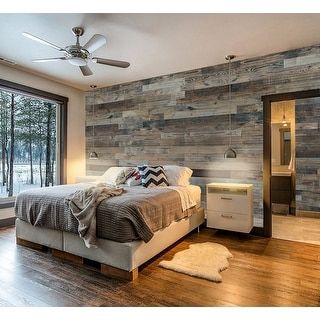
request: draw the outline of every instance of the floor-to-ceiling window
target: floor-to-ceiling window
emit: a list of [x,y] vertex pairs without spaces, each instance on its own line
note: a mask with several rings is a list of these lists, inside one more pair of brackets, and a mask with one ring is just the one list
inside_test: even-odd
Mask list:
[[0,89],[0,197],[13,197],[21,191],[31,188],[50,186],[57,184],[57,155],[56,140],[57,112],[58,104],[54,102]]
[[0,79],[0,226],[4,208],[13,207],[15,196],[20,192],[32,188],[36,188],[52,186],[65,182],[66,170],[65,160],[66,150],[66,132],[67,98]]

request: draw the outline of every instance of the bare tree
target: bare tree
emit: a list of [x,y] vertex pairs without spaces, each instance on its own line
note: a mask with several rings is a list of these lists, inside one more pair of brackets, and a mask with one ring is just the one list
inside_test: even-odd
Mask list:
[[4,187],[7,183],[8,169],[6,165],[7,164],[7,160],[8,134],[8,112],[9,96],[6,92],[2,91],[0,91],[1,96],[0,105],[0,132],[1,154],[2,184]]
[[[42,186],[54,185],[55,166],[56,120],[55,115],[56,105],[42,100],[0,90],[0,183],[5,187],[7,196],[13,196],[15,192],[20,190],[14,190],[14,179],[30,184],[40,184]],[[35,173],[39,167],[39,176]]]
[[30,184],[34,184],[33,164],[32,144],[32,130],[31,121],[29,121],[28,126],[28,145],[29,152],[30,170]]
[[23,142],[27,147],[29,159],[30,171],[30,184],[34,184],[34,156],[33,154],[36,135],[35,128],[38,118],[37,120],[35,109],[36,111],[35,105],[37,101],[28,97],[20,96],[16,96],[16,110],[17,112],[15,121],[17,129],[17,134],[16,136],[17,140]]
[[11,112],[10,119],[10,154],[9,173],[9,180],[8,195],[9,197],[13,196],[13,173],[14,157],[14,153],[15,133],[14,135],[15,123],[14,118],[15,108],[14,95],[12,92],[11,97],[11,104],[10,108]]
[[52,134],[51,129],[51,125],[53,114],[53,105],[50,103],[45,103],[45,104],[47,108],[47,121],[46,140],[46,169],[45,182],[45,186],[49,186],[51,181],[52,174],[51,173],[51,138]]
[[37,109],[37,135],[36,135],[38,147],[39,163],[39,171],[40,183],[40,187],[43,187],[43,183],[42,166],[43,146],[43,117],[44,117],[42,105],[39,105]]

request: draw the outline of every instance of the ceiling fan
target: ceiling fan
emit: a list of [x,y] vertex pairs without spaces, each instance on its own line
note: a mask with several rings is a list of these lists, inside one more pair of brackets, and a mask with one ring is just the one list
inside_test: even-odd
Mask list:
[[89,76],[93,74],[87,64],[90,60],[95,63],[113,66],[117,67],[126,68],[130,66],[129,62],[108,59],[96,57],[93,57],[92,54],[98,49],[106,44],[106,39],[103,35],[97,34],[93,35],[89,41],[83,46],[80,45],[79,38],[81,36],[84,34],[84,29],[80,27],[75,27],[71,29],[73,33],[76,37],[76,44],[67,46],[64,49],[29,33],[25,32],[24,31],[23,35],[31,39],[51,47],[59,51],[65,55],[62,57],[53,58],[37,59],[31,61],[34,62],[47,62],[63,60],[67,61],[71,64],[79,67],[81,71],[84,76]]

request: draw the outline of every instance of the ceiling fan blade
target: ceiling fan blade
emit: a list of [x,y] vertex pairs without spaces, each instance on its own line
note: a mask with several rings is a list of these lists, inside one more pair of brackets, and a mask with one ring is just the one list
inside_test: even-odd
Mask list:
[[117,67],[126,68],[130,66],[130,63],[125,61],[121,61],[109,59],[100,58],[96,57],[92,58],[92,60],[95,63],[103,64]]
[[92,53],[98,49],[106,44],[106,38],[103,36],[99,34],[96,34],[91,37],[91,39],[82,47],[85,49],[90,53]]
[[81,71],[84,76],[89,76],[93,74],[93,73],[87,65],[83,66],[79,66],[79,67]]
[[47,41],[33,35],[29,33],[25,32],[21,33],[26,37],[51,47],[57,50],[65,52],[65,49],[64,49],[53,44]]
[[64,57],[59,57],[55,58],[51,58],[37,59],[32,60],[32,62],[48,62],[55,61],[66,60],[66,58]]

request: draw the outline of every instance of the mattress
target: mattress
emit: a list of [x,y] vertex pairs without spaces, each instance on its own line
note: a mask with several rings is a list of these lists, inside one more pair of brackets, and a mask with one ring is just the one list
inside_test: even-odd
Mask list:
[[[174,221],[177,221],[193,214],[200,205],[200,187],[191,185],[186,188],[189,190],[197,205],[184,211],[181,209],[181,200],[178,192],[165,187],[147,189],[141,186],[133,187],[124,187],[124,195],[113,197],[101,202],[97,209],[96,220],[97,218],[97,237],[111,240],[119,242],[126,242],[141,239],[147,242],[152,238],[153,233],[166,227]],[[22,192],[17,197],[15,209],[16,216],[22,220],[36,226],[77,233],[78,223],[74,216],[71,214],[64,200],[66,196],[71,194],[77,190],[88,187],[90,184],[81,183],[73,185],[66,185],[44,188],[35,189]]]

